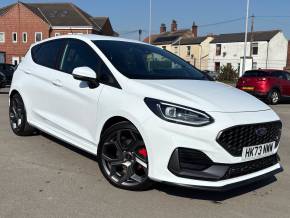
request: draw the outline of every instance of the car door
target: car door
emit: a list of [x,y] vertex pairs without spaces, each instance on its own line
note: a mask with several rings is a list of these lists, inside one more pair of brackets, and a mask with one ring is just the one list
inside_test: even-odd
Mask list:
[[80,142],[84,146],[88,146],[84,149],[90,150],[94,149],[96,136],[96,126],[98,119],[98,100],[104,85],[101,83],[95,88],[90,88],[87,82],[74,79],[72,75],[73,70],[78,67],[88,67],[94,70],[97,74],[101,64],[101,60],[93,49],[86,43],[80,40],[74,39],[69,39],[65,47],[64,52],[59,64],[59,71],[57,75],[54,79],[57,83],[57,93],[54,97],[52,104],[53,115],[50,119],[57,130],[76,141]]
[[278,78],[277,79],[277,84],[274,84],[274,85],[279,87],[281,92],[281,96],[285,96],[287,95],[287,91],[288,85],[287,78],[283,71],[276,71],[274,72],[273,73],[274,77]]
[[286,94],[284,94],[288,97],[290,97],[290,73],[288,72],[284,72],[286,80],[285,82],[286,84],[285,90],[286,88]]
[[31,54],[32,60],[28,59],[23,65],[20,65],[19,70],[23,71],[24,74],[22,83],[25,84],[25,88],[23,91],[27,105],[30,107],[29,114],[29,121],[41,128],[45,128],[50,123],[49,118],[52,112],[52,105],[51,103],[56,95],[58,90],[55,81],[55,79],[59,73],[56,67],[59,57],[64,47],[66,41],[61,39],[53,40],[39,44],[35,46],[31,49]]

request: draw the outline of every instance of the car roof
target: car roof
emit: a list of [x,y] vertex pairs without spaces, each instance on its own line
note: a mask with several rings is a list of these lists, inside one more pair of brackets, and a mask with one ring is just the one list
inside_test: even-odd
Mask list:
[[285,72],[285,71],[277,69],[259,69],[255,70],[250,70],[245,72],[255,72],[259,71],[262,72],[266,72],[270,73],[279,71],[284,72]]
[[107,36],[92,34],[81,34],[77,35],[71,34],[72,35],[67,34],[69,35],[63,35],[49,38],[36,43],[33,45],[39,44],[43,42],[58,39],[79,39],[85,41],[89,40],[90,41],[105,41],[103,40],[116,41],[129,42],[141,44],[151,45],[152,44],[145,43],[140,41],[128,39],[117,37]]

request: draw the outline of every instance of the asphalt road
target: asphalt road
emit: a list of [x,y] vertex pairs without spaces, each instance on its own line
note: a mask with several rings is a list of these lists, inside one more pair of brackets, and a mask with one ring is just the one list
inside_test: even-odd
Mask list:
[[116,189],[107,183],[100,172],[94,157],[85,153],[49,136],[43,135],[31,137],[16,137],[10,129],[8,121],[8,93],[0,89],[0,217],[87,217],[124,217],[128,218],[151,217],[204,217],[236,217],[267,217],[271,218],[290,217],[290,110],[290,104],[284,104],[273,107],[283,120],[284,128],[280,149],[280,154],[285,171],[275,178],[271,178],[260,183],[226,193],[219,193],[199,191],[183,188],[158,184],[155,189],[144,192],[133,192]]

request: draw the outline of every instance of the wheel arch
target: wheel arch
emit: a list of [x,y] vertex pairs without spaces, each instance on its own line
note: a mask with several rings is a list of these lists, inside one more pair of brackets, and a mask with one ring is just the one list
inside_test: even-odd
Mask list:
[[149,143],[147,136],[142,127],[141,123],[134,119],[135,118],[130,116],[126,116],[123,114],[121,115],[116,115],[108,117],[102,122],[101,123],[103,124],[100,124],[98,134],[98,147],[97,152],[99,149],[99,145],[101,141],[102,135],[106,130],[115,124],[125,121],[132,123],[141,135],[145,143],[145,145],[148,151],[148,157],[150,160],[150,148],[147,147],[146,144]]
[[20,94],[16,89],[12,89],[14,90],[10,91],[10,99],[13,95],[17,94],[21,95]]
[[277,90],[281,95],[281,90],[279,86],[273,86],[270,90],[270,92],[274,90]]
[[137,128],[134,124],[133,122],[132,122],[128,119],[122,116],[115,116],[111,117],[105,121],[105,122],[102,126],[100,133],[100,138],[101,138],[103,134],[107,129],[116,124],[121,122],[126,121],[130,122]]
[[[9,99],[9,104],[10,106],[10,101],[12,97],[16,94],[20,95],[22,97],[21,95],[18,90],[14,89],[12,90],[10,90]],[[24,98],[22,98],[22,99],[23,99]]]

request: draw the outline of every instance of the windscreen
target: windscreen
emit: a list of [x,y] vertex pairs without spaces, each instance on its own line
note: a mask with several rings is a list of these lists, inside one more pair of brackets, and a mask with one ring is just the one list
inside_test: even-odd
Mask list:
[[269,76],[269,72],[261,71],[246,71],[243,76],[244,77],[265,77]]
[[99,48],[118,71],[127,77],[131,79],[177,79],[200,80],[208,80],[207,76],[180,58],[173,54],[162,49],[149,45],[138,43],[120,41],[102,40],[94,41],[95,45]]

